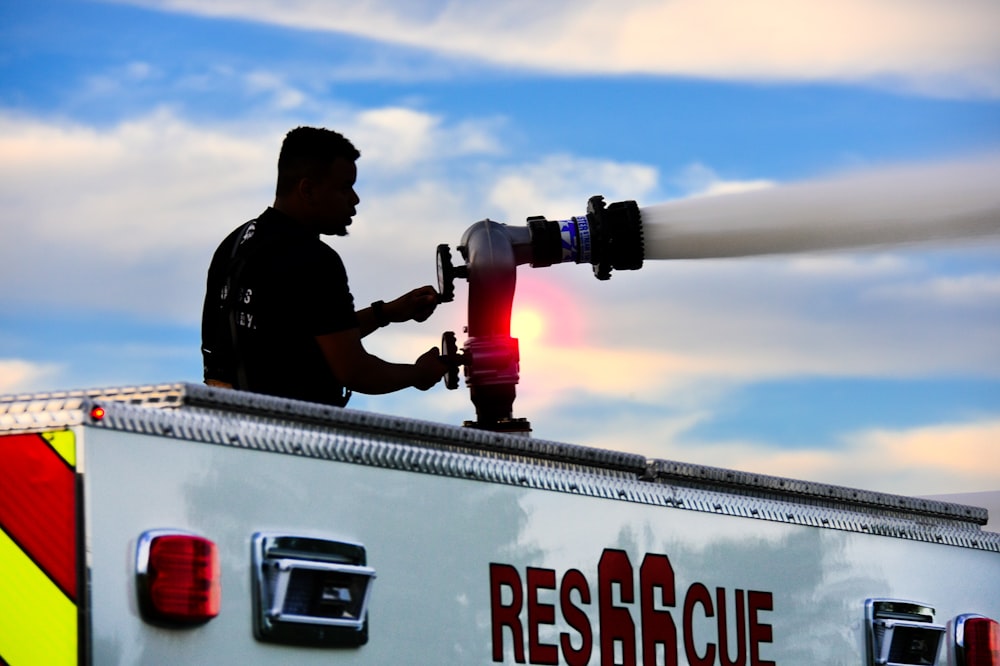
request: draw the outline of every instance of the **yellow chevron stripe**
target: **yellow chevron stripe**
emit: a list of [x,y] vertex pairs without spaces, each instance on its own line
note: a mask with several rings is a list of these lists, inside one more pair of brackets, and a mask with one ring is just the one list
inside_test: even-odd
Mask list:
[[46,432],[41,435],[53,448],[70,466],[75,468],[76,464],[76,458],[75,435],[73,431],[69,430]]
[[0,528],[0,633],[0,658],[11,666],[77,664],[77,608]]

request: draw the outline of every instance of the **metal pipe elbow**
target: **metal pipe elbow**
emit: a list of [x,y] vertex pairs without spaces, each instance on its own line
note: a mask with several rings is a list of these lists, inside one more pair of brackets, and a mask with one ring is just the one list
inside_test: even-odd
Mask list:
[[513,227],[487,219],[471,225],[462,236],[460,250],[467,263],[469,290],[468,306],[469,310],[468,333],[469,337],[509,336],[511,315],[516,284],[516,269],[518,265],[530,261],[530,236],[527,227]]

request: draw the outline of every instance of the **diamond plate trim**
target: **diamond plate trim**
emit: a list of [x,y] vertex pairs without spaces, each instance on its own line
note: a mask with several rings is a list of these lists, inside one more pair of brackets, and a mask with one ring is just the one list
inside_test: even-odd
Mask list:
[[[986,509],[665,460],[649,460],[637,455],[369,413],[199,385],[176,383],[21,395],[0,397],[0,431],[37,431],[84,424],[230,446],[572,493],[639,503],[950,544],[1000,552],[1000,534],[978,530],[988,519]],[[92,404],[104,405],[108,414],[101,422],[91,422],[88,414]]]
[[723,488],[737,488],[745,493],[761,497],[773,497],[779,499],[808,498],[819,504],[831,506],[847,504],[860,508],[868,507],[877,510],[889,510],[971,522],[982,525],[988,521],[987,509],[927,499],[903,496],[819,483],[664,460],[650,461],[649,476],[661,482],[698,487]]
[[[649,476],[670,461],[651,461],[644,474],[572,461],[536,460],[519,447],[476,448],[464,437],[455,438],[449,427],[432,424],[440,440],[413,443],[409,430],[424,426],[391,418],[386,428],[353,429],[309,422],[290,423],[285,419],[245,414],[235,420],[229,412],[208,409],[154,410],[135,404],[111,402],[105,405],[107,415],[93,426],[262,451],[465,479],[753,519],[854,532],[1000,552],[1000,533],[984,532],[967,520],[930,517],[910,510],[907,506],[865,506],[828,498],[782,496],[768,491],[749,492],[733,483],[710,487],[713,468],[693,467],[686,471],[704,481],[675,483],[661,475]],[[802,493],[818,490],[800,481]],[[365,413],[365,423],[380,419]],[[552,443],[539,442],[542,450]],[[718,469],[721,474],[737,473]],[[356,413],[347,420],[360,418]]]

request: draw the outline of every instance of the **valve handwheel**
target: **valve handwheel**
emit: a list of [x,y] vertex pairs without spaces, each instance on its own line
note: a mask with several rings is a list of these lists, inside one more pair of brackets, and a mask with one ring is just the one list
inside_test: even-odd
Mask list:
[[437,271],[439,298],[439,302],[450,302],[454,300],[455,293],[454,284],[455,278],[468,278],[468,266],[462,266],[455,267],[452,262],[450,247],[446,244],[441,244],[437,246]]
[[459,387],[459,366],[464,363],[464,354],[459,354],[457,347],[456,334],[451,331],[443,332],[441,344],[441,359],[443,363],[449,367],[444,377],[444,382],[447,389],[454,390]]
[[451,258],[450,247],[446,244],[440,244],[437,248],[437,271],[438,287],[440,302],[450,302],[454,300],[454,281],[455,273]]

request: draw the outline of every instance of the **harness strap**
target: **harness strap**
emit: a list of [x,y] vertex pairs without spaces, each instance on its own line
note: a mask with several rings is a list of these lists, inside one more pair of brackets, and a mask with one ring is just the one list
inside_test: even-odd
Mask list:
[[226,274],[226,293],[224,303],[228,316],[231,340],[236,373],[236,389],[247,390],[249,385],[244,357],[240,352],[240,347],[238,331],[237,308],[239,300],[239,282],[246,265],[250,257],[256,254],[256,248],[251,247],[249,253],[238,257],[238,252],[246,237],[248,230],[255,224],[256,220],[251,220],[240,229],[230,254],[230,260]]

